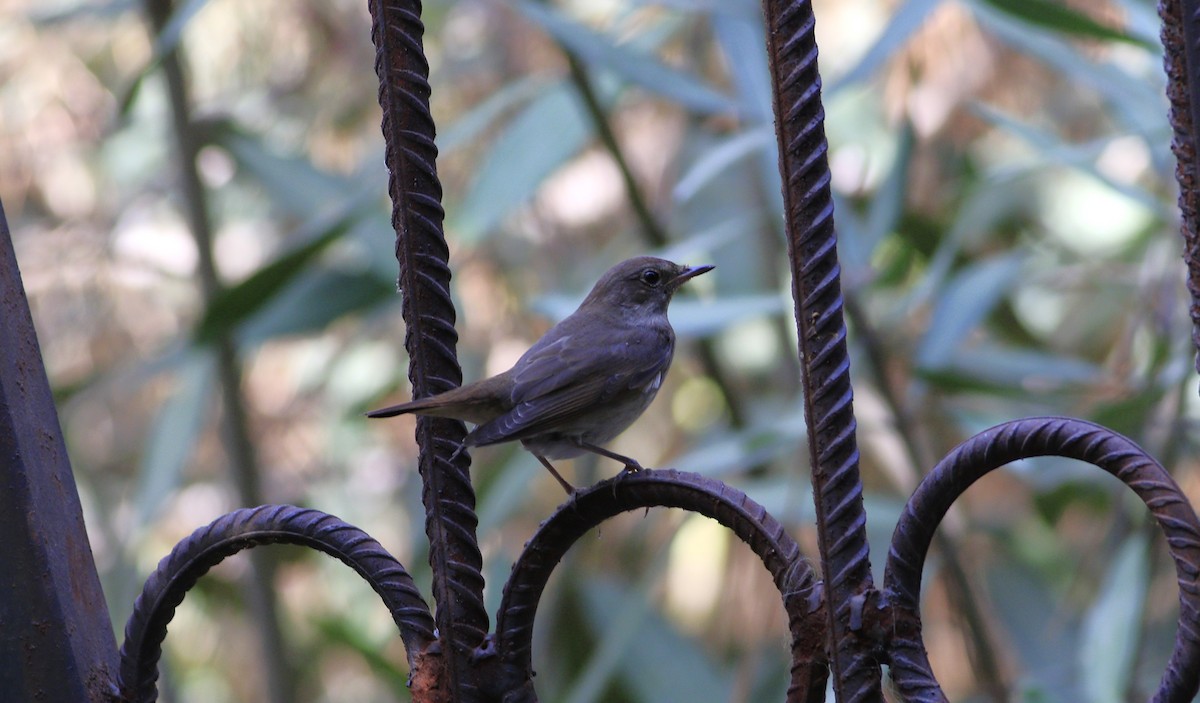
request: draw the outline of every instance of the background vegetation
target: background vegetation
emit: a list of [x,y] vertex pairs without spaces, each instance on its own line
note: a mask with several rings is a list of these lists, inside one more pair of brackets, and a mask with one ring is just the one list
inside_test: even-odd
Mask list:
[[[178,539],[227,510],[262,501],[304,504],[335,513],[375,534],[430,589],[411,420],[367,423],[361,411],[408,397],[367,11],[361,0],[187,1],[157,33],[138,3],[6,0],[0,43],[0,188],[64,424],[115,626],[120,630],[144,577]],[[921,474],[964,437],[999,421],[1037,414],[1067,414],[1099,421],[1134,438],[1169,467],[1190,495],[1200,497],[1196,460],[1197,383],[1192,371],[1156,13],[1148,0],[817,0],[816,7],[874,562],[880,567],[897,513]],[[614,447],[651,465],[693,470],[737,485],[787,523],[811,556],[816,552],[760,8],[749,0],[564,0],[556,3],[429,0],[425,15],[465,377],[502,371],[613,262],[643,252],[719,267],[672,307],[683,344],[660,400]],[[1176,586],[1162,541],[1131,494],[1099,471],[1064,461],[1024,462],[973,487],[947,524],[986,630],[963,626],[961,584],[933,559],[924,608],[934,667],[952,700],[989,700],[988,653],[1020,699],[1046,701],[1145,699],[1161,672],[1175,630]],[[543,600],[534,660],[543,701],[780,701],[787,682],[785,622],[776,592],[750,553],[710,521],[669,510],[617,519],[575,547]],[[256,561],[235,560],[204,579],[180,609],[166,644],[163,701],[406,701],[404,655],[385,611],[349,570],[318,556],[281,548]],[[530,455],[505,446],[473,453],[490,609],[524,540],[563,496]],[[194,108],[186,125],[172,126],[165,57],[177,46]],[[185,188],[175,141],[198,144],[199,191]],[[612,463],[581,460],[566,469],[579,484],[611,475]],[[211,236],[197,236],[196,203],[211,217]]]

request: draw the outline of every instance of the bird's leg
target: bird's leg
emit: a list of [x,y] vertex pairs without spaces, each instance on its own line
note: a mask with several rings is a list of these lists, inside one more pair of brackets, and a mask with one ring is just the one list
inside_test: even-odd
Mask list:
[[542,455],[531,452],[553,476],[563,488],[568,496],[573,496],[577,489],[563,478],[549,461]]
[[636,472],[642,471],[643,467],[636,460],[589,443],[579,440],[574,440],[574,444],[579,448],[611,459],[622,463],[624,467],[621,473]]

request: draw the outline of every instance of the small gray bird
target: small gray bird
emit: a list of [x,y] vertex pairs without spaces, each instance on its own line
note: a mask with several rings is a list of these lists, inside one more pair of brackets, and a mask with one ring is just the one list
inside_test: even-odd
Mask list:
[[619,263],[604,274],[575,312],[554,326],[506,372],[440,394],[367,413],[368,418],[383,418],[409,413],[458,419],[478,425],[465,438],[464,446],[483,446],[519,440],[550,472],[569,495],[575,490],[557,471],[548,459],[570,458],[589,451],[625,464],[622,472],[642,470],[638,461],[600,447],[619,435],[640,416],[656,396],[673,357],[675,337],[666,312],[675,291],[688,280],[715,268],[710,265],[687,267],[645,255]]

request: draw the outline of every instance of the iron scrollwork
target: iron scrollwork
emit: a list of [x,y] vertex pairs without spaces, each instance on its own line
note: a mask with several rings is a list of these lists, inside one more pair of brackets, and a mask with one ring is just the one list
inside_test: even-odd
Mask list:
[[120,689],[122,700],[148,703],[157,699],[157,666],[168,625],[187,591],[210,569],[236,552],[266,544],[291,544],[307,546],[339,559],[363,577],[383,600],[398,627],[413,673],[429,668],[420,658],[437,654],[431,648],[437,639],[432,616],[411,577],[399,562],[365,532],[321,511],[284,505],[267,505],[228,513],[183,539],[160,563],[148,579],[128,621],[121,650]]
[[1074,418],[1028,418],[1004,423],[973,436],[948,454],[924,479],[906,505],[894,533],[884,577],[884,591],[891,624],[887,650],[893,679],[906,700],[935,702],[946,700],[932,673],[921,639],[919,604],[922,568],[936,528],[954,501],[975,481],[995,469],[1018,460],[1041,456],[1065,457],[1091,463],[1125,483],[1144,501],[1163,532],[1176,567],[1181,612],[1175,647],[1154,701],[1191,701],[1200,683],[1200,558],[1200,522],[1189,501],[1165,469],[1132,441],[1101,426]]
[[[1165,534],[1178,577],[1181,612],[1175,649],[1154,700],[1190,701],[1200,682],[1200,519],[1165,469],[1131,441],[1103,427],[1070,418],[1032,418],[1005,423],[970,438],[934,467],[908,502],[892,539],[882,591],[871,582],[850,380],[812,5],[805,1],[764,1],[772,80],[816,509],[822,581],[780,524],[739,490],[693,474],[670,470],[648,471],[603,482],[575,494],[540,526],[517,561],[504,591],[495,634],[489,637],[468,456],[454,453],[466,432],[459,422],[420,417],[417,428],[437,623],[404,569],[367,535],[326,514],[282,505],[233,512],[181,542],[150,579],[131,619],[122,653],[121,689],[124,701],[154,701],[157,658],[172,612],[199,577],[228,554],[260,544],[286,542],[310,546],[340,558],[368,580],[388,605],[404,641],[413,674],[413,700],[532,701],[531,630],[541,593],[553,568],[577,539],[609,517],[638,508],[675,507],[704,514],[730,529],[759,555],[782,596],[792,635],[791,703],[823,700],[828,676],[838,701],[881,700],[881,665],[888,664],[901,694],[908,700],[945,701],[923,648],[919,602],[922,570],[935,530],[951,504],[979,477],[1010,462],[1033,456],[1063,456],[1090,462],[1125,482],[1146,504]],[[438,392],[461,383],[441,200],[419,1],[370,0],[399,270],[412,385],[419,396]],[[1194,318],[1200,331],[1200,245],[1196,245],[1196,76],[1186,68],[1200,65],[1195,3],[1167,0],[1160,6],[1169,85]]]

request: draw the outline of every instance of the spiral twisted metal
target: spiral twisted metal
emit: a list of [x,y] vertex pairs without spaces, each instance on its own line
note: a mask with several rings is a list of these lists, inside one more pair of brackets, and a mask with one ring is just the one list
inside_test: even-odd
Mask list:
[[[1172,150],[1176,158],[1176,178],[1180,188],[1178,203],[1181,213],[1181,231],[1184,247],[1183,256],[1188,268],[1187,285],[1191,298],[1189,311],[1193,324],[1192,339],[1194,348],[1200,351],[1200,237],[1198,217],[1200,206],[1200,183],[1197,179],[1196,128],[1200,123],[1200,9],[1195,1],[1161,0],[1158,10],[1163,21],[1161,36],[1164,49],[1164,66],[1167,77],[1167,95],[1170,106],[1168,116],[1173,129]],[[1195,358],[1195,368],[1200,372],[1200,353]]]
[[[531,668],[531,637],[537,605],[550,574],[574,541],[612,515],[644,507],[677,507],[705,514],[731,529],[760,556],[781,593],[792,637],[791,703],[823,700],[828,668],[838,701],[881,701],[880,661],[886,661],[905,700],[944,701],[923,647],[919,609],[921,570],[936,528],[952,503],[979,477],[1013,460],[1053,454],[1088,461],[1120,478],[1146,502],[1168,540],[1179,583],[1181,613],[1176,645],[1154,701],[1190,701],[1200,681],[1200,520],[1165,470],[1129,440],[1092,423],[1064,418],[1036,418],[1006,423],[969,439],[937,465],[910,500],[892,538],[882,596],[874,590],[870,573],[841,293],[811,3],[764,0],[802,372],[824,582],[819,582],[782,526],[740,491],[691,473],[646,471],[606,481],[576,494],[538,529],[519,558],[504,591],[495,639],[489,639],[468,456],[457,452],[466,430],[458,421],[419,418],[417,432],[438,626],[448,650],[439,656],[433,619],[407,573],[370,536],[324,513],[281,505],[232,512],[180,543],[150,577],[130,619],[120,660],[122,700],[153,701],[162,641],[175,608],[198,578],[226,556],[251,546],[281,542],[307,545],[337,557],[366,578],[385,601],[400,630],[415,677],[414,699],[536,701]],[[419,3],[415,0],[369,0],[383,119],[410,370],[415,397],[438,393],[461,383],[442,210]],[[1200,66],[1200,17],[1193,1],[1163,0],[1162,12],[1184,234],[1197,347],[1200,343],[1200,241],[1196,234],[1195,140],[1200,82],[1186,66]]]
[[[448,249],[442,229],[441,187],[436,172],[435,126],[429,108],[428,66],[422,47],[421,3],[417,0],[370,0],[372,38],[377,50],[375,69],[380,80],[379,101],[382,109],[393,223],[406,330],[405,345],[410,357],[409,375],[416,398],[431,395],[461,385],[462,376],[456,355],[455,312],[449,289]],[[448,648],[446,664],[452,690],[464,701],[474,700],[473,685],[465,675],[470,651],[484,640],[490,624],[483,602],[482,559],[476,537],[475,497],[469,474],[469,455],[457,451],[465,436],[465,425],[455,420],[421,417],[417,419],[417,441],[420,448],[419,468],[422,480],[438,626]]]
[[157,697],[157,666],[168,625],[187,591],[212,567],[239,551],[265,544],[295,544],[313,548],[339,559],[363,577],[383,600],[398,627],[412,672],[436,666],[437,657],[426,657],[435,638],[433,619],[417,588],[402,565],[365,532],[321,511],[284,505],[268,505],[230,512],[185,538],[160,563],[148,579],[128,621],[120,657],[119,687],[122,701],[133,703],[152,703]]
[[1050,417],[1010,421],[976,435],[957,447],[932,470],[909,500],[895,529],[884,577],[884,599],[892,609],[893,626],[887,650],[892,677],[906,700],[925,702],[946,701],[930,669],[921,636],[919,603],[922,568],[935,530],[953,502],[975,481],[993,470],[1020,459],[1041,456],[1061,456],[1091,463],[1123,481],[1145,502],[1166,537],[1168,548],[1176,567],[1181,611],[1174,650],[1154,699],[1158,703],[1191,701],[1200,683],[1200,522],[1186,497],[1163,467],[1132,441],[1104,427],[1077,419]]
[[841,701],[872,701],[880,699],[880,667],[872,656],[863,655],[869,648],[856,616],[873,590],[858,461],[848,357],[833,212],[815,36],[815,22],[811,2],[764,1],[773,91],[794,299],[805,392],[806,417],[821,556],[828,605],[828,627],[832,637],[831,668],[837,698]]
[[824,697],[826,677],[825,652],[825,619],[821,587],[793,539],[773,517],[741,491],[699,475],[671,470],[646,470],[619,476],[578,492],[541,525],[520,555],[506,584],[497,618],[497,649],[502,668],[498,690],[508,692],[505,702],[537,700],[532,688],[531,639],[538,602],[551,573],[571,545],[593,527],[622,512],[651,507],[675,507],[697,512],[713,519],[733,531],[764,563],[783,599],[792,638],[791,682],[787,700],[791,703],[820,701]]

